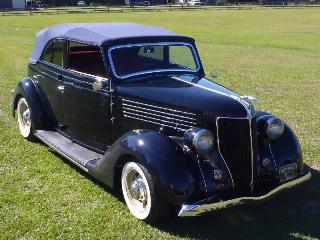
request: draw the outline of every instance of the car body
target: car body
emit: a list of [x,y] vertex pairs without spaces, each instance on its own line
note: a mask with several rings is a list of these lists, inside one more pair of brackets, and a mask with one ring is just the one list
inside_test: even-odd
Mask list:
[[187,5],[192,6],[200,5],[204,5],[203,2],[202,2],[199,0],[189,0],[187,3]]
[[304,182],[310,178],[310,172],[304,167],[300,145],[295,135],[289,126],[272,114],[254,109],[253,98],[236,93],[206,78],[204,70],[193,38],[177,34],[162,28],[129,23],[81,23],[56,25],[38,33],[34,49],[28,64],[28,75],[20,81],[13,93],[13,116],[17,115],[21,135],[28,139],[38,138],[86,172],[111,188],[120,187],[130,211],[135,217],[150,222],[158,220],[170,209],[179,209],[178,216],[191,216],[215,209],[239,204],[263,201],[283,190]]
[[85,1],[78,1],[77,4],[78,7],[85,7],[86,5]]
[[125,0],[126,5],[129,6],[136,6],[134,5],[139,6],[148,6],[150,5],[150,1],[146,0]]
[[199,5],[204,5],[204,3],[199,0],[189,0],[187,1],[183,0],[179,0],[179,4],[182,5],[194,6]]

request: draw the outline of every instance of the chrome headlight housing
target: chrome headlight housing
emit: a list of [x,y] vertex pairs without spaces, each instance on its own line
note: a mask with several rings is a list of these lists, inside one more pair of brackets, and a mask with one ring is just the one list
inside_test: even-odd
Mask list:
[[208,130],[199,128],[194,128],[187,130],[184,135],[184,140],[187,146],[193,149],[199,153],[200,155],[204,155],[207,154],[213,149],[214,145],[214,137],[212,132]]
[[283,121],[278,118],[274,116],[272,117],[270,117],[267,121],[267,133],[268,137],[270,140],[274,140],[278,138],[283,134],[284,130],[284,125]]

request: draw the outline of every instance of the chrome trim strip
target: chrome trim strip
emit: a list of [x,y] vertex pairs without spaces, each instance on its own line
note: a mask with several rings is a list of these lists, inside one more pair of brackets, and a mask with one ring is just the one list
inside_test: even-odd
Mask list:
[[[178,115],[170,113],[160,111],[148,108],[146,108],[138,106],[132,105],[125,103],[122,104],[122,105],[127,107],[131,107],[144,110],[150,111],[162,114],[165,114],[171,116],[177,117],[184,118],[191,121],[195,121],[196,123],[196,119],[194,118],[184,116],[180,115]],[[187,121],[185,120],[180,120],[183,121]]]
[[175,127],[164,124],[159,123],[144,119],[137,117],[132,116],[124,115],[125,117],[133,119],[142,121],[155,124],[158,125],[166,127],[169,127],[174,129],[179,130],[184,132],[188,130],[189,129],[184,129],[177,127]]
[[237,94],[231,95],[232,94],[227,94],[223,92],[203,86],[181,79],[177,77],[172,77],[172,78],[182,82],[187,83],[200,88],[216,93],[224,96],[229,97],[239,102],[245,109],[247,113],[246,119],[247,118],[253,118],[253,116],[251,116],[250,109],[242,102],[245,100],[241,99],[241,96]]
[[267,193],[261,196],[255,197],[242,197],[213,203],[209,204],[201,204],[203,200],[193,204],[187,205],[183,205],[181,209],[178,214],[179,217],[192,216],[196,216],[203,213],[215,210],[238,205],[246,204],[250,204],[262,202],[287,189],[291,188],[309,180],[311,177],[311,172],[310,172],[296,179],[281,185]]
[[[113,74],[118,78],[120,79],[124,79],[130,77],[137,76],[150,73],[172,72],[190,72],[195,73],[199,71],[200,69],[200,63],[198,55],[197,55],[194,47],[192,44],[184,42],[156,42],[154,43],[144,43],[130,44],[120,45],[114,46],[108,49],[108,56]],[[111,51],[118,48],[132,47],[139,46],[137,47],[146,46],[170,46],[174,45],[177,46],[182,45],[190,47],[192,51],[193,57],[196,63],[197,67],[195,70],[189,69],[182,70],[176,69],[161,69],[155,70],[143,71],[135,73],[123,75],[122,76],[118,75],[115,69],[111,53]]]
[[207,184],[204,176],[203,171],[200,164],[200,159],[198,155],[197,154],[197,159],[198,167],[199,167],[203,182],[204,182],[204,186],[207,192],[208,187],[207,189]]
[[88,169],[84,167],[84,166],[80,164],[76,161],[60,150],[52,145],[47,141],[36,133],[35,132],[35,136],[39,139],[49,147],[61,155],[74,164],[86,172],[88,172]]
[[94,79],[99,81],[103,80],[108,81],[109,79],[107,78],[94,75],[82,72],[68,68],[67,70],[71,72],[76,73],[80,75],[86,76],[91,78],[95,78]]
[[165,110],[172,111],[177,113],[181,113],[189,115],[193,115],[196,116],[196,114],[194,113],[181,111],[179,110],[167,108],[154,105],[149,104],[136,101],[134,101],[127,99],[123,98],[122,100],[126,102],[134,103],[147,106],[156,108]]
[[[163,118],[170,120],[176,121],[178,122],[171,122],[173,123],[186,126],[190,126],[185,124],[185,123],[196,126],[196,123],[192,123],[182,120],[180,120],[178,119],[165,116],[161,116],[161,115],[148,112],[146,112],[134,109],[122,108],[125,110],[123,111],[128,113],[134,111],[132,112],[137,112],[137,114],[139,113],[151,115],[156,117]],[[142,114],[141,116],[143,116]],[[160,118],[159,120],[161,120]]]
[[[166,120],[154,118],[153,117],[145,116],[138,114],[130,112],[124,110],[124,112],[123,110],[124,116],[129,115],[131,115],[142,118],[146,118],[148,121],[150,118],[151,122],[152,120],[155,121],[159,121],[160,123],[157,123],[161,125],[161,122],[165,123],[166,124],[172,124],[176,126],[176,127],[180,126],[188,127],[186,128],[188,129],[192,128],[195,126],[191,126],[184,124],[171,122]],[[172,126],[170,127],[175,128],[174,126]]]
[[271,154],[275,167],[276,171],[278,168],[275,157],[271,148],[270,141],[268,145],[269,146],[269,150]]
[[122,104],[124,117],[130,118],[156,124],[161,126],[168,127],[178,130],[182,131],[186,131],[191,128],[195,127],[197,124],[197,117],[196,119],[197,114],[191,112],[187,112],[179,110],[163,107],[141,102],[127,99],[123,98],[122,100]]
[[253,156],[254,158],[253,153],[253,147],[252,130],[252,119],[248,119],[249,121],[250,136],[250,140],[251,154],[251,173],[252,173],[250,185],[251,189],[251,193],[253,192],[254,184],[254,161]]

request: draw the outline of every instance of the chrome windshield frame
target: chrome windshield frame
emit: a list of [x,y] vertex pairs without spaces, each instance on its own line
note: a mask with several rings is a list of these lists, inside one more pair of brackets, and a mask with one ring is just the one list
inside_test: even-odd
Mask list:
[[[162,72],[168,73],[172,72],[173,73],[179,72],[196,73],[201,69],[201,65],[200,62],[199,57],[195,48],[192,44],[184,42],[157,42],[153,43],[151,42],[149,43],[141,43],[131,44],[117,45],[109,48],[107,53],[111,68],[113,74],[116,78],[120,79],[124,79],[136,76],[155,73],[164,73]],[[142,71],[134,73],[123,75],[118,75],[115,68],[112,57],[111,52],[116,49],[123,48],[135,47],[152,46],[171,46],[186,46],[190,48],[196,65],[196,69],[159,69],[146,71]]]

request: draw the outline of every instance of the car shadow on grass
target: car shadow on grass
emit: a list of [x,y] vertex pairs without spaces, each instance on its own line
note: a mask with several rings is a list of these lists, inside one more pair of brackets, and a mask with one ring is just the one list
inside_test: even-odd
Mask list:
[[[170,234],[174,236],[185,237],[195,239],[292,239],[306,239],[306,236],[315,239],[320,239],[320,172],[311,168],[312,177],[310,181],[281,193],[273,198],[261,204],[254,205],[240,206],[218,210],[195,217],[175,217],[153,226],[153,227]],[[123,202],[121,195],[118,191],[112,189],[98,181],[55,152],[51,152],[81,174],[86,177],[109,193]]]
[[198,217],[194,217],[176,218],[168,222],[163,223],[156,226],[160,230],[167,232],[173,235],[198,239],[305,239],[306,236],[316,239],[320,238],[320,172],[311,168],[312,178],[309,182],[281,193],[268,201],[261,204],[253,205],[241,206],[218,210]]
[[[62,156],[54,150],[49,148],[49,151],[58,158],[70,167],[72,168],[77,172],[91,181],[95,184],[102,188],[106,191],[111,194],[115,197],[122,201],[122,197],[120,196],[118,191],[113,188],[111,188],[105,184],[101,182],[92,176],[88,174],[88,173],[81,169],[70,161],[64,157]],[[40,141],[39,144],[42,144]]]

